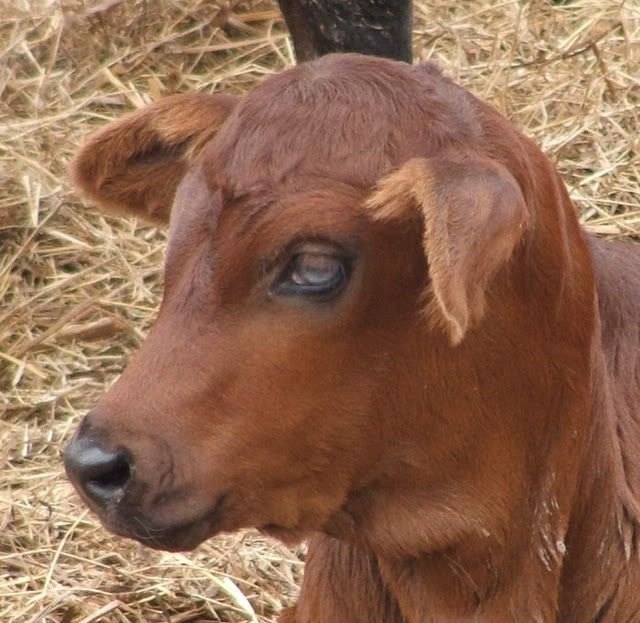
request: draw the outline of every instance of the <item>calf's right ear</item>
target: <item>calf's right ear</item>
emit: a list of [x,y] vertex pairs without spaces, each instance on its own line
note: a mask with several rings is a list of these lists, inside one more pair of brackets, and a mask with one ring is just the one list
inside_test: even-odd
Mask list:
[[530,219],[526,204],[517,182],[503,166],[491,160],[472,160],[452,161],[433,158],[414,158],[379,182],[375,191],[367,202],[376,220],[411,219],[418,215],[422,223],[422,242],[430,278],[429,293],[426,314],[432,323],[442,326],[449,335],[452,346],[460,343],[470,327],[479,322],[484,313],[486,291],[494,274],[508,261],[522,237]]
[[175,192],[190,163],[214,136],[239,100],[231,95],[185,94],[169,96],[112,122],[91,136],[73,159],[70,166],[71,177],[74,185],[82,194],[94,201],[104,210],[132,215],[163,226],[168,223]]

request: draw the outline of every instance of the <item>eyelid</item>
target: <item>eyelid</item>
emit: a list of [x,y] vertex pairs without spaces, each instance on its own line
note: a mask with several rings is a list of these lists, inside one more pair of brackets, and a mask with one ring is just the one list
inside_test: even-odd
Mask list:
[[260,275],[265,276],[278,269],[282,270],[291,259],[297,255],[305,253],[315,253],[336,256],[351,263],[356,257],[355,244],[348,242],[341,242],[322,237],[306,236],[299,236],[292,240],[287,244],[271,254],[262,258],[259,262],[259,271]]
[[348,258],[354,255],[347,244],[343,244],[337,241],[320,238],[301,238],[303,239],[294,240],[283,249],[283,255],[288,255],[291,257],[305,253],[314,254],[335,256]]

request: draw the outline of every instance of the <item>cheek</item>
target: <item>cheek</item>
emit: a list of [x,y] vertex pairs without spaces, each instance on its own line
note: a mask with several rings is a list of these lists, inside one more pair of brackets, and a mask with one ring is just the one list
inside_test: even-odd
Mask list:
[[227,353],[226,372],[231,380],[227,383],[211,421],[211,443],[222,446],[228,462],[240,454],[255,467],[268,461],[271,468],[281,464],[283,469],[319,470],[330,467],[332,461],[359,462],[358,454],[367,454],[376,447],[379,432],[377,428],[378,416],[375,403],[375,378],[367,358],[354,340],[345,334],[336,335],[314,331],[290,321],[266,331],[264,325],[256,325],[251,332],[244,323],[243,335]]

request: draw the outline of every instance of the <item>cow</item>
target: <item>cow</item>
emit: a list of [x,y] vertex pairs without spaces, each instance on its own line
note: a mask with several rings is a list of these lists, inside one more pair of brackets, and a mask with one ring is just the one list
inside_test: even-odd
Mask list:
[[299,603],[281,614],[282,623],[554,622],[593,623],[640,621],[640,505],[640,253],[634,244],[599,240],[583,231],[559,173],[540,149],[494,109],[448,79],[431,62],[417,65],[354,54],[335,54],[293,67],[266,79],[245,97],[195,93],[168,97],[113,122],[87,140],[70,166],[75,188],[101,207],[169,226],[163,301],[155,325],[121,377],[84,419],[65,453],[66,472],[84,500],[109,530],[163,550],[188,550],[216,534],[252,527],[289,543],[308,539],[308,555]]

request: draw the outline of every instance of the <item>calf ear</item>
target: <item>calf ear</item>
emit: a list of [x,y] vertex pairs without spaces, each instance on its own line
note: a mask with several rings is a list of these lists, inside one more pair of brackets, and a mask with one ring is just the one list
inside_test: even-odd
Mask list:
[[216,133],[239,99],[225,95],[189,94],[171,96],[133,112],[109,124],[90,137],[71,162],[70,168],[72,180],[77,189],[105,210],[133,215],[158,224],[167,225],[176,189],[189,164]]
[[528,214],[524,198],[516,181],[504,167],[490,160],[458,162],[433,159],[413,159],[381,181],[367,203],[376,219],[409,219],[419,215],[422,221],[423,233],[423,247],[429,271],[431,296],[427,305],[427,313],[430,319],[445,327],[454,346],[463,339],[469,327],[480,320],[484,312],[485,292],[492,276],[510,257],[522,235],[528,219]]

